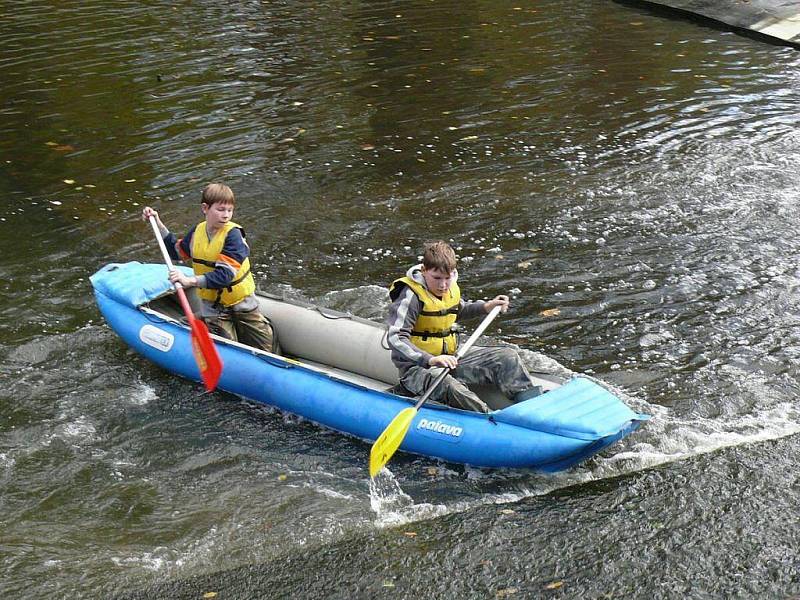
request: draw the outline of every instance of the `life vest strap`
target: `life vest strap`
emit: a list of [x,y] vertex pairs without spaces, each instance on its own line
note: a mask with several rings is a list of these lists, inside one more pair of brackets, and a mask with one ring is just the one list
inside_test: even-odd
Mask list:
[[212,268],[216,268],[216,262],[208,261],[192,256],[191,259],[193,263],[197,263]]
[[240,283],[250,274],[251,270],[249,267],[246,272],[240,277],[229,283],[229,285],[224,287],[217,290],[217,295],[214,301],[213,306],[215,309],[219,309],[222,305],[220,301],[224,290],[226,290],[231,294],[234,286]]
[[448,309],[444,309],[433,311],[420,310],[419,314],[426,316],[446,316],[450,314],[456,314],[460,313],[457,305]]
[[411,336],[417,337],[428,338],[445,338],[456,333],[456,330],[451,328],[450,330],[440,332],[414,331],[411,332]]

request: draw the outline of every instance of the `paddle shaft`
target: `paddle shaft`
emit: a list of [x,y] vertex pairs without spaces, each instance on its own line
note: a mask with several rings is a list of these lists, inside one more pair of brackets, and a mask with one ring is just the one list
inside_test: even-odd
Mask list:
[[[164,260],[167,266],[169,271],[173,271],[174,267],[159,229],[154,216],[150,215],[149,220],[152,227]],[[172,285],[174,285],[182,308],[190,324],[195,320],[193,312],[181,284],[176,282]]]
[[[487,328],[501,310],[501,306],[495,306],[487,315],[464,344],[459,347],[455,355],[457,359],[462,358]],[[417,402],[414,407],[415,412],[422,406],[450,372],[448,368],[443,368],[441,373],[437,376],[433,383]]]

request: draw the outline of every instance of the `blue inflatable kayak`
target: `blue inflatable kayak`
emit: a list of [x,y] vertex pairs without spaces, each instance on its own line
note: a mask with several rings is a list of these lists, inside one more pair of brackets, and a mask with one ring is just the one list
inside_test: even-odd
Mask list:
[[[268,316],[279,336],[283,357],[213,336],[224,366],[218,385],[222,390],[296,414],[320,425],[373,442],[401,410],[413,404],[413,399],[394,393],[399,378],[390,360],[383,325],[347,314],[260,294],[261,310]],[[487,415],[427,403],[418,412],[399,450],[448,461],[484,467],[526,468],[549,472],[565,469],[597,453],[637,428],[649,416],[635,413],[604,387],[586,378],[576,377],[563,382],[549,377],[538,381],[546,393],[513,405],[496,393],[482,397],[497,410]],[[189,333],[163,265],[132,263],[106,265],[91,277],[96,299],[105,320],[127,345],[164,369],[188,379],[201,381],[193,355]]]

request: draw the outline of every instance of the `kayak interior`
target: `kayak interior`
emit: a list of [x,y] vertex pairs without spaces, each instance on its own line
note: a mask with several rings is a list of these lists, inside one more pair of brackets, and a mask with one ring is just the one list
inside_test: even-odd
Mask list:
[[[292,299],[281,298],[275,295],[257,292],[261,312],[270,320],[277,335],[281,352],[279,356],[211,334],[216,343],[231,345],[251,353],[269,355],[280,360],[289,360],[311,370],[323,373],[334,379],[373,390],[407,397],[411,396],[400,384],[397,371],[391,361],[389,347],[386,341],[387,328],[383,325],[363,318]],[[140,310],[162,319],[187,324],[176,295],[168,292],[140,306]],[[512,404],[494,385],[469,386],[492,410],[500,410]],[[555,375],[543,374],[532,375],[534,382],[547,392],[558,387],[564,382]],[[194,312],[199,312],[201,302],[192,288],[186,293]]]

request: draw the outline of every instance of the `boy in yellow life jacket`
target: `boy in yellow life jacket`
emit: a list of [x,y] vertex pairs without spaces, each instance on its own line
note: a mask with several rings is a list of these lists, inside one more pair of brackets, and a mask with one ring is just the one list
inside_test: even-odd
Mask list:
[[393,362],[398,369],[402,386],[419,397],[429,388],[440,372],[438,368],[445,368],[452,371],[431,395],[431,399],[454,407],[481,412],[489,412],[489,407],[465,384],[494,384],[511,400],[517,402],[537,395],[541,390],[535,385],[517,352],[511,347],[473,347],[459,360],[454,355],[457,348],[457,338],[452,328],[455,321],[484,316],[496,306],[501,306],[504,313],[508,308],[509,298],[501,294],[489,301],[464,302],[457,281],[456,258],[453,249],[443,240],[425,245],[422,264],[411,267],[404,276],[394,281],[388,290],[392,302],[387,320],[389,345]]
[[177,269],[170,271],[169,280],[186,288],[195,287],[202,302],[201,318],[205,321],[212,333],[271,352],[277,352],[277,338],[270,323],[259,310],[259,304],[254,294],[256,285],[250,268],[249,250],[242,227],[231,220],[234,212],[235,197],[230,187],[219,183],[212,183],[203,188],[200,207],[206,219],[191,228],[183,238],[177,239],[161,221],[157,212],[150,207],[145,207],[142,214],[143,220],[148,221],[150,216],[154,216],[171,258],[192,264],[194,275],[187,276]]

